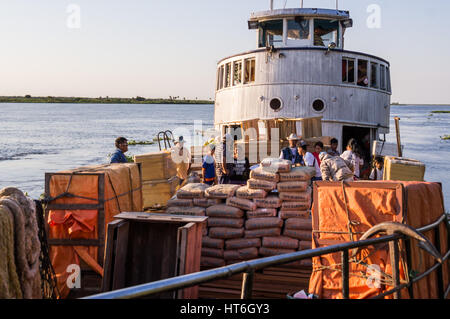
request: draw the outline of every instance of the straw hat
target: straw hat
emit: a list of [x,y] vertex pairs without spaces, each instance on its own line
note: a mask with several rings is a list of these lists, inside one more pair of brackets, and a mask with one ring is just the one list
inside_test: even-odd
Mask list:
[[294,133],[293,133],[288,136],[290,137],[287,137],[287,140],[299,140],[300,138]]

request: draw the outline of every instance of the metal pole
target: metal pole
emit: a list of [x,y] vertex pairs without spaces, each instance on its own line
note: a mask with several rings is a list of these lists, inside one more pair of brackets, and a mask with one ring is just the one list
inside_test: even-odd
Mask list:
[[300,7],[303,8],[303,0],[301,0],[300,2],[300,4],[301,2]]
[[[445,295],[443,284],[443,270],[442,263],[437,269],[437,278],[438,294],[438,298],[440,299],[444,299],[444,293]],[[440,225],[434,230],[435,242],[435,246],[438,252],[441,253],[440,234]]]
[[[394,240],[389,242],[389,249],[390,257],[392,272],[392,276],[393,284],[394,288],[396,288],[400,285],[399,266],[399,255],[398,240],[396,239]],[[400,297],[400,291],[396,291],[393,295],[394,295],[394,299],[399,299]]]
[[336,0],[336,10],[338,10],[338,0]]
[[251,270],[243,274],[242,288],[241,291],[241,299],[250,299],[252,298],[252,294],[254,277],[254,270]]
[[343,250],[341,254],[342,272],[342,287],[343,299],[349,299],[349,257],[348,250]]
[[273,0],[270,0],[270,9],[272,12],[273,8]]
[[399,123],[400,119],[399,117],[395,117],[394,120],[395,120],[396,132],[397,142],[398,152],[398,156],[401,157],[402,157],[402,153],[400,137],[400,127]]

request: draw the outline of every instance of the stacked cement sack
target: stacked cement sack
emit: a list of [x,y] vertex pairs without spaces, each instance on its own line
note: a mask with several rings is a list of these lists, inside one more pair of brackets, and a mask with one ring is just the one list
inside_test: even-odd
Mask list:
[[260,167],[252,171],[246,185],[218,185],[209,187],[204,184],[189,184],[182,188],[178,192],[168,203],[167,213],[178,214],[208,216],[207,230],[203,233],[201,265],[205,267],[218,267],[247,260],[308,249],[311,245],[311,221],[310,217],[311,195],[310,180],[315,174],[315,168],[300,167],[291,169],[290,161],[275,159],[266,159],[261,163]]

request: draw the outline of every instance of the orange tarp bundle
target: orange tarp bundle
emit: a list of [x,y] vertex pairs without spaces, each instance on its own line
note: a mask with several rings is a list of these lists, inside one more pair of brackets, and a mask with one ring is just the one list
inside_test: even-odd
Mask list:
[[[439,219],[445,211],[444,207],[442,189],[441,185],[437,183],[411,182],[401,182],[405,186],[407,197],[407,211],[406,220],[407,224],[417,229],[433,223]],[[430,275],[413,284],[413,298],[418,299],[434,299],[439,298],[437,282],[438,282],[437,271],[433,271]],[[411,243],[412,248],[411,253],[411,270],[418,274],[423,272],[435,264],[436,260],[423,250],[419,248],[417,240],[413,239]],[[440,249],[441,257],[449,250],[448,243],[448,229],[444,222],[439,225]],[[442,264],[442,283],[444,291],[450,283],[450,261],[448,260]],[[437,244],[435,237],[436,230],[435,229],[423,233],[436,248]]]
[[[436,183],[410,182],[361,182],[345,183],[344,189],[341,183],[331,182],[316,182],[314,189],[314,203],[312,212],[313,220],[313,249],[357,240],[368,230],[377,224],[390,221],[402,223],[406,223],[415,228],[422,227],[439,219],[444,213],[441,187]],[[376,296],[393,288],[391,262],[389,254],[388,243],[361,248],[356,256],[357,259],[349,264],[349,294],[350,298],[364,299]],[[313,272],[310,279],[309,292],[317,295],[321,298],[327,299],[342,298],[341,253],[334,253],[313,258]],[[411,266],[415,271],[419,264],[417,256],[421,255],[428,268],[435,263],[434,259],[428,254],[417,247],[417,242],[413,243]],[[429,283],[434,279],[430,278],[424,283],[416,284],[414,290],[414,298],[432,298],[433,294],[426,291],[431,288],[436,288],[436,278],[433,285]],[[401,283],[405,283],[406,275],[406,254],[403,242],[400,240],[400,255],[399,270]],[[441,242],[447,243],[445,225],[441,232]],[[407,289],[401,289],[401,298],[410,298]],[[448,270],[444,269],[446,279],[448,284]],[[446,244],[441,247],[443,252],[448,248]],[[423,265],[419,272],[425,270]]]
[[[69,240],[84,239],[99,239],[98,223],[99,213],[104,212],[104,231],[107,224],[112,221],[114,216],[125,211],[142,211],[142,194],[140,172],[137,164],[111,164],[106,165],[82,167],[77,169],[50,174],[47,191],[50,198],[48,218],[49,231],[48,235],[50,246],[50,256],[57,278],[58,288],[63,299],[68,295],[69,289],[66,282],[70,274],[67,267],[72,264],[80,265],[81,260],[99,274],[103,276],[103,260],[99,260],[99,249],[104,250],[104,240],[97,246],[74,246]],[[74,205],[101,205],[96,209],[69,209]],[[69,239],[67,245],[51,245],[52,239]],[[103,187],[104,197],[99,196],[99,186]],[[104,174],[104,185],[99,185],[100,178]],[[62,205],[56,209],[51,209],[55,205]]]

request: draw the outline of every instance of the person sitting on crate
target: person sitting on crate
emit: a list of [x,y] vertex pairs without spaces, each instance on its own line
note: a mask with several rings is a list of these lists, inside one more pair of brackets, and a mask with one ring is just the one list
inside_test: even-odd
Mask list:
[[344,159],[338,156],[333,156],[324,152],[319,155],[321,162],[320,171],[321,169],[322,180],[327,181],[340,181],[353,182],[353,165],[351,161],[344,160]]
[[110,163],[127,163],[128,161],[124,153],[128,151],[128,143],[126,138],[124,137],[118,137],[115,141],[116,150],[113,154],[110,160]]
[[296,145],[299,140],[298,136],[297,135],[293,133],[286,139],[289,141],[289,147],[286,147],[282,149],[280,155],[280,159],[288,160],[292,161],[292,164],[300,164],[304,165],[303,158],[299,153]]
[[384,167],[383,158],[380,156],[376,156],[374,160],[374,168],[373,168],[369,177],[370,180],[383,180]]
[[184,145],[185,142],[183,136],[179,136],[178,140],[172,148],[171,153],[171,159],[175,162],[177,171],[177,175],[180,180],[180,186],[188,176],[188,172],[190,168],[191,164],[191,153]]
[[215,181],[216,178],[215,165],[214,155],[215,151],[215,144],[211,143],[209,146],[210,150],[209,154],[205,155],[203,159],[202,167],[203,183],[209,185],[213,185]]

